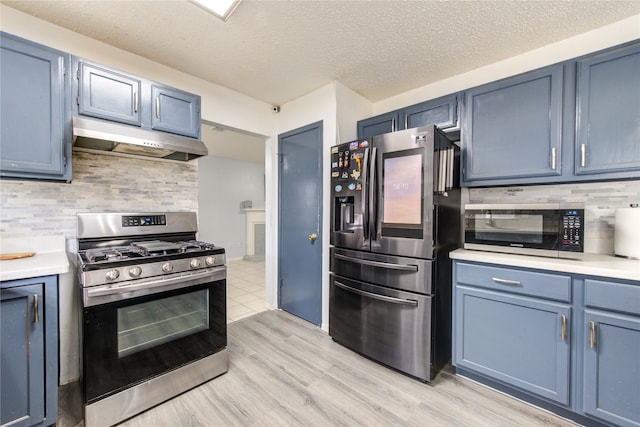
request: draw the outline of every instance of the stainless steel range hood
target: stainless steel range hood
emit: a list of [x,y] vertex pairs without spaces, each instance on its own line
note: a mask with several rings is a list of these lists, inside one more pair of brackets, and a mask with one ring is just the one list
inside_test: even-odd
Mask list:
[[152,131],[126,125],[81,117],[73,116],[73,144],[74,150],[106,154],[119,154],[131,156],[180,161],[188,161],[209,154],[203,141],[158,131]]

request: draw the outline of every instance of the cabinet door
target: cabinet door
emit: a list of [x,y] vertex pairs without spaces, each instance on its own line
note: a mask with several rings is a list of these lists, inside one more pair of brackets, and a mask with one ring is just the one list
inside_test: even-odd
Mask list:
[[457,105],[457,94],[448,96],[432,100],[409,107],[404,109],[402,113],[403,119],[404,129],[408,129],[418,127],[434,124],[441,129],[456,128],[458,124]]
[[455,336],[455,348],[454,361],[456,365],[468,369],[558,403],[565,405],[569,404],[570,324],[570,309],[568,305],[547,302],[537,299],[514,296],[496,292],[457,286],[456,291]]
[[359,121],[357,125],[358,127],[358,138],[365,138],[383,134],[397,131],[401,129],[399,126],[399,114],[398,110],[393,112],[387,113],[367,119]]
[[71,167],[67,162],[71,147],[71,129],[70,114],[65,107],[65,99],[68,94],[68,87],[65,69],[69,62],[69,55],[2,33],[0,53],[0,78],[1,82],[0,131],[1,135],[0,168],[2,177],[45,179],[70,181],[71,177]]
[[45,374],[44,321],[43,310],[44,304],[42,283],[32,285],[0,289],[1,300],[0,307],[1,325],[0,330],[2,354],[1,361],[1,416],[0,425],[29,426],[42,422],[45,417]]
[[466,93],[462,137],[464,164],[463,176],[465,181],[507,179],[517,179],[512,182],[526,183],[528,178],[560,175],[561,155],[563,68],[562,64],[553,66],[470,90]]
[[576,174],[582,174],[631,171],[640,171],[640,86],[640,43],[585,59],[578,62],[576,143]]
[[79,86],[78,109],[79,114],[139,126],[141,125],[140,107],[141,81],[131,76],[83,62],[79,62]]
[[619,426],[640,426],[640,318],[591,310],[585,310],[584,361],[584,409],[585,413]]
[[182,135],[196,138],[200,138],[200,96],[165,86],[152,85],[153,112],[151,124],[153,129]]

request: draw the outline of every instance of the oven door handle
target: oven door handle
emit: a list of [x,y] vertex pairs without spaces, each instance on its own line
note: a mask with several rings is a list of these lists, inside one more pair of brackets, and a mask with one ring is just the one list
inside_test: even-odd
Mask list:
[[205,283],[225,279],[226,275],[226,267],[218,267],[211,270],[187,275],[180,274],[179,276],[159,279],[116,286],[101,286],[91,289],[86,289],[84,295],[84,306],[87,307],[110,302],[172,290],[180,289]]
[[356,258],[351,257],[339,254],[335,254],[334,256],[336,259],[340,259],[346,261],[365,265],[370,266],[403,271],[418,271],[418,265],[402,264],[397,264],[377,261],[367,260]]
[[347,291],[364,296],[379,300],[396,304],[409,305],[415,307],[418,305],[418,301],[409,299],[391,297],[374,293],[353,288],[338,281],[334,281],[335,285]]

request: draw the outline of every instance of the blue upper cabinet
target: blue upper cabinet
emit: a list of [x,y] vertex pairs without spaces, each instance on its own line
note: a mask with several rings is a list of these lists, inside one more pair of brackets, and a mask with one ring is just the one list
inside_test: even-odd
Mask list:
[[152,99],[154,103],[154,109],[151,123],[152,129],[164,131],[195,138],[199,137],[200,133],[200,106],[201,100],[200,96],[169,87],[154,84],[152,87]]
[[392,111],[394,112],[387,113],[359,121],[357,124],[357,130],[358,138],[365,138],[392,132],[399,130],[398,126],[400,122],[400,115],[398,111]]
[[71,181],[71,119],[69,103],[70,91],[69,78],[65,71],[69,69],[70,55],[28,41],[5,33],[0,33],[0,78],[1,82],[0,131],[0,175],[4,178],[12,178],[67,181]]
[[407,129],[434,124],[447,132],[455,129],[459,129],[458,122],[458,94],[454,94],[447,96],[421,103],[406,108],[401,111],[401,115],[403,118],[403,129]]
[[401,130],[434,124],[446,132],[459,131],[458,94],[453,94],[447,96],[423,102],[398,110],[383,114],[359,121],[357,125],[358,138],[363,138]]
[[193,94],[143,78],[97,64],[75,56],[73,59],[76,76],[74,91],[78,96],[72,113],[139,127],[143,129],[172,133],[193,138],[201,138],[201,96]]
[[492,185],[493,180],[508,180],[512,183],[522,183],[533,177],[559,176],[561,172],[562,116],[563,98],[563,65],[556,65],[466,91],[462,135],[463,159],[464,163],[463,179],[468,185],[472,180],[474,185]]
[[142,81],[129,75],[81,61],[78,65],[79,93],[77,101],[79,114],[123,123],[131,125],[141,126],[140,101]]
[[598,174],[614,172],[627,172],[630,177],[639,177],[640,167],[640,42],[626,47],[607,52],[578,61],[577,73],[576,152],[575,169],[577,174]]

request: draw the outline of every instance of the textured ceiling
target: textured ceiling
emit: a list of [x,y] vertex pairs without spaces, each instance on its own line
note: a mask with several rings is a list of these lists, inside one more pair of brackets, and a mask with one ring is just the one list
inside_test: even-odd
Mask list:
[[226,23],[186,0],[162,1],[31,1],[1,1],[6,5],[82,34],[274,105],[280,105],[336,80],[374,102],[402,92],[504,59],[640,13],[640,1],[554,1],[503,0],[499,1],[438,1],[302,0],[282,1],[244,0]]

